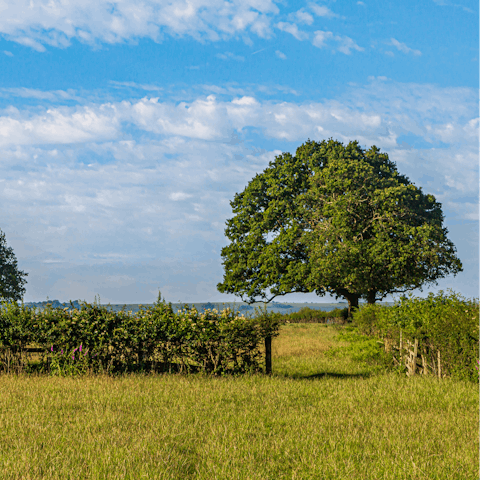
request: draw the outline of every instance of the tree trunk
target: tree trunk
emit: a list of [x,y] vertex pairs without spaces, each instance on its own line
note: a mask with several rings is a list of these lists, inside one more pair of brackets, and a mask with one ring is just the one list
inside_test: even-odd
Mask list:
[[367,293],[367,303],[370,304],[375,304],[376,298],[376,291],[374,290],[369,290]]
[[358,307],[359,295],[345,293],[344,296],[347,299],[348,303],[348,318],[351,319],[354,310],[358,309]]

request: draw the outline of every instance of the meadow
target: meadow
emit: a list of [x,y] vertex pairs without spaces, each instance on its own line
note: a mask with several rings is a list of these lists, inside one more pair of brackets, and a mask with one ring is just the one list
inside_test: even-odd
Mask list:
[[355,357],[347,347],[342,326],[309,323],[281,325],[279,336],[273,339],[273,375],[256,374],[237,376],[186,375],[176,374],[57,377],[42,375],[0,375],[0,470],[2,479],[254,479],[269,480],[292,479],[418,480],[425,479],[477,480],[479,476],[479,399],[478,384],[462,380],[418,375],[411,377],[386,369],[380,360]]

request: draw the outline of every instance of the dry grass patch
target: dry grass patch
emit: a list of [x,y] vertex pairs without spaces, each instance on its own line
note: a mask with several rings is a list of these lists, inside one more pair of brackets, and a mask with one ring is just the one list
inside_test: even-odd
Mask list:
[[272,351],[274,358],[295,357],[315,356],[323,353],[332,347],[340,344],[337,339],[337,330],[332,326],[321,324],[290,324],[280,326],[280,335],[273,340]]

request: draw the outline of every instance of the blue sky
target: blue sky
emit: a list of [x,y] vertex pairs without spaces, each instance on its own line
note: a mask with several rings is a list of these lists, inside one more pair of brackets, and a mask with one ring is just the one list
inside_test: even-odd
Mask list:
[[[220,252],[225,243],[224,221],[232,216],[229,201],[280,152],[292,152],[309,138],[319,141],[332,137],[344,142],[357,139],[362,146],[376,145],[396,162],[399,170],[442,202],[446,224],[464,267],[464,273],[444,279],[429,291],[451,288],[467,297],[478,296],[478,155],[479,19],[478,2],[464,0],[303,2],[263,0],[224,1],[216,0],[169,1],[159,0],[5,0],[0,6],[0,175],[1,227],[15,252],[20,268],[28,272],[25,301],[83,299],[91,302],[97,294],[103,303],[152,303],[160,289],[167,300],[187,302],[228,301],[235,297],[215,291],[223,274]],[[285,301],[330,301],[330,297],[292,294]]]

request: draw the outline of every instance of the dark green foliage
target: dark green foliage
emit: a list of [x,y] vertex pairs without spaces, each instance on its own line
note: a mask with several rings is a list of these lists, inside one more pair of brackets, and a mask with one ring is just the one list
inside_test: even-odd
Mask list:
[[202,313],[191,307],[174,313],[171,305],[159,300],[152,308],[142,309],[135,315],[125,311],[113,312],[104,307],[84,303],[80,310],[54,309],[49,306],[40,314],[22,305],[4,303],[0,316],[0,369],[12,370],[14,361],[16,370],[26,369],[27,346],[36,346],[42,356],[39,368],[52,373],[82,373],[86,371],[116,373],[132,371],[178,371],[182,372],[199,371],[212,374],[241,373],[260,370],[260,348],[265,336],[275,336],[279,330],[275,314],[265,312],[253,318],[246,318],[228,309],[221,312],[208,310]]
[[5,235],[4,233],[0,231],[0,300],[11,300],[18,301],[22,299],[25,292],[24,286],[26,283],[25,277],[29,274],[22,271],[18,270],[17,264],[17,260],[12,248],[7,246]]
[[2,367],[15,371],[21,371],[26,367],[27,361],[26,347],[32,342],[34,332],[40,333],[41,329],[40,330],[34,310],[29,308],[22,304],[20,305],[16,302],[7,303],[3,302],[0,312],[0,370]]
[[224,280],[216,286],[220,292],[232,293],[251,303],[258,298],[268,301],[291,292],[316,292],[320,297],[327,293],[347,299],[350,309],[356,307],[361,297],[372,304],[390,294],[409,291],[433,283],[451,273],[455,274],[463,269],[444,227],[441,206],[432,195],[425,194],[397,171],[395,164],[375,146],[365,151],[355,141],[345,145],[335,140],[318,142],[308,141],[296,150],[296,156],[286,153],[279,156],[261,173],[255,176],[242,193],[236,194],[231,204],[234,215],[227,223],[225,233],[231,243],[222,249]]
[[[264,172],[255,176],[244,191],[236,195],[231,204],[234,215],[227,223],[225,233],[231,243],[221,250],[225,270],[224,281],[216,286],[220,292],[234,293],[249,303],[253,303],[258,298],[269,301],[278,296],[293,292],[307,292],[312,291],[304,284],[309,272],[308,253],[302,239],[303,230],[298,210],[297,197],[308,190],[308,180],[312,173],[323,165],[326,152],[323,144],[309,142],[298,149],[295,157],[287,153],[277,157]],[[322,286],[316,292],[322,296],[325,292]]]
[[436,360],[437,350],[441,351],[442,372],[447,375],[478,381],[479,339],[479,307],[478,300],[467,300],[454,292],[447,294],[441,291],[435,296],[432,292],[426,299],[403,296],[394,306],[365,305],[354,313],[353,320],[360,333],[382,339],[387,342],[389,346],[398,346],[401,330],[404,341],[418,339],[419,343],[419,352],[425,356],[431,364]]

